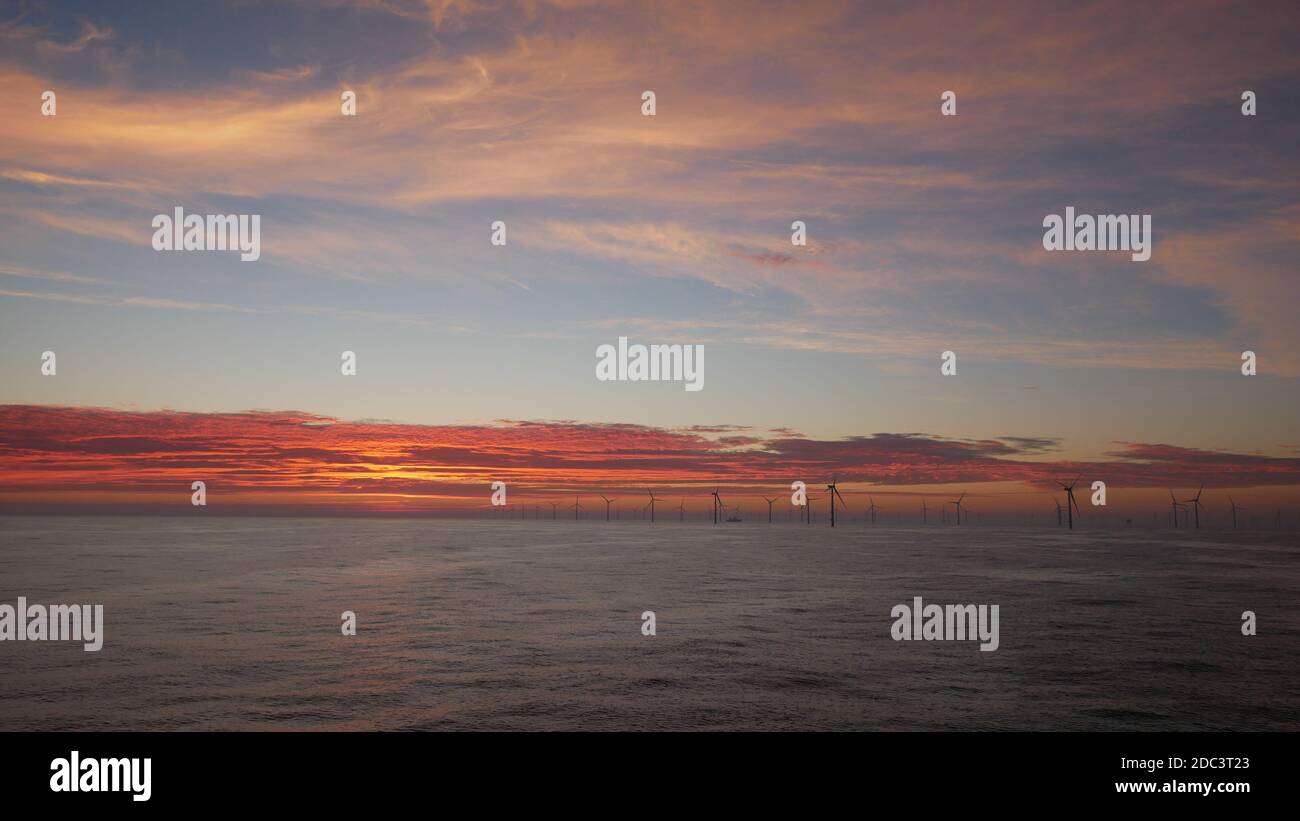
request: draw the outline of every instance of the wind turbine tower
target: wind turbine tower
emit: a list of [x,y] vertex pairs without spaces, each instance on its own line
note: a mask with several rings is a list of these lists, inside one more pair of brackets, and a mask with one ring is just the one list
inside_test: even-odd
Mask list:
[[1190,504],[1193,507],[1195,528],[1199,530],[1199,510],[1204,507],[1200,501],[1204,486],[1203,482],[1195,496],[1188,500],[1184,500],[1184,505]]
[[956,510],[956,524],[961,525],[961,518],[962,502],[966,494],[964,491],[957,500],[954,500],[947,503],[955,506]]
[[655,503],[659,501],[663,501],[654,496],[653,492],[647,488],[647,490],[650,500],[647,506],[650,511],[652,524],[655,520]]
[[830,502],[830,522],[832,527],[835,527],[836,520],[835,518],[836,504],[837,498],[847,510],[847,504],[843,499],[837,487],[835,478],[833,477],[832,482],[827,485],[827,489]]
[[1233,525],[1233,529],[1237,529],[1237,510],[1247,510],[1242,506],[1238,506],[1230,495],[1229,497]]
[[1073,526],[1073,514],[1079,510],[1075,498],[1073,491],[1081,475],[1081,473],[1068,485],[1058,481],[1057,483],[1066,492],[1067,496],[1066,510],[1068,519],[1068,525],[1071,530]]

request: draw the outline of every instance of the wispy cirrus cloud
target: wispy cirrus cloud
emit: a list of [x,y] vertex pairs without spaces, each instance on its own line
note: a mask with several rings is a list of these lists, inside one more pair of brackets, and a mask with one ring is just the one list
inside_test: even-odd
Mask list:
[[108,284],[107,280],[96,277],[60,271],[54,271],[11,265],[0,265],[0,276],[6,276],[27,279],[33,279],[72,283],[86,285],[97,285]]

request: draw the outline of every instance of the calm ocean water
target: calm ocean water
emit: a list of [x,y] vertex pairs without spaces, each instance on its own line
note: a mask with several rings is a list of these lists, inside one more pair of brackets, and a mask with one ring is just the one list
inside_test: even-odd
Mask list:
[[[1295,533],[1087,531],[977,527],[891,527],[619,522],[60,517],[0,517],[0,602],[104,603],[105,649],[87,654],[74,642],[0,642],[0,730],[187,729],[597,729],[1300,729],[1300,544]],[[980,653],[975,642],[894,642],[890,609],[919,595],[928,603],[1000,604],[1000,650]],[[1239,617],[1247,608],[1258,613],[1258,636],[1242,637]],[[340,613],[357,613],[359,636],[341,636]],[[640,613],[656,611],[658,635],[642,636]]]

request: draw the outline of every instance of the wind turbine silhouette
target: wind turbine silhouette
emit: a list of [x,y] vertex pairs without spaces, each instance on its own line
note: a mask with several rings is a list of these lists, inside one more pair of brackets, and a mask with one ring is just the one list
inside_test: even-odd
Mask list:
[[607,507],[606,512],[606,521],[610,521],[610,508],[613,502],[617,501],[617,499],[610,499],[602,495],[600,496],[605,502]]
[[1229,499],[1231,507],[1231,512],[1233,524],[1233,528],[1237,529],[1237,510],[1247,510],[1242,506],[1238,506],[1230,495]]
[[713,502],[713,523],[716,524],[719,522],[719,514],[720,510],[726,510],[723,505],[717,488],[715,486],[715,490],[712,492]]
[[844,500],[837,487],[835,478],[833,476],[832,482],[827,485],[827,489],[830,500],[830,508],[831,514],[830,516],[831,526],[835,528],[835,517],[836,503],[837,497],[847,510],[848,505]]
[[651,501],[646,505],[650,510],[652,524],[655,520],[655,503],[658,501],[664,501],[657,498],[650,489],[646,489]]
[[873,497],[869,494],[869,500],[870,508],[869,506],[870,523],[876,523],[877,519],[877,510],[882,510],[884,509],[875,505]]
[[679,508],[679,521],[684,521],[685,504],[684,497],[681,500]]
[[1068,486],[1061,482],[1056,482],[1067,492],[1067,503],[1066,507],[1069,527],[1071,530],[1073,526],[1073,513],[1079,510],[1073,493],[1073,489],[1081,476],[1081,472]]
[[1053,499],[1055,506],[1058,523],[1058,527],[1063,524],[1062,511],[1062,507],[1059,501],[1054,498]]
[[967,492],[963,492],[957,500],[947,502],[946,504],[951,504],[956,506],[956,524],[961,525],[961,517],[962,501]]
[[575,492],[575,501],[572,506],[574,510],[574,516],[575,522],[578,518],[578,513],[582,506],[578,503],[579,495]]
[[551,505],[553,509],[553,514],[552,518],[554,521],[557,517],[557,513],[558,503],[552,502],[551,501]]
[[1184,500],[1184,504],[1190,504],[1192,505],[1195,517],[1195,528],[1199,529],[1199,511],[1203,506],[1200,500],[1204,485],[1202,483],[1195,496],[1188,500]]
[[926,501],[923,497],[923,525],[928,523],[928,509],[926,503]]
[[1179,507],[1185,507],[1184,504],[1176,500],[1174,494],[1171,489],[1170,493],[1173,517],[1173,526],[1175,529],[1179,527]]
[[774,498],[761,497],[768,503],[769,509],[769,524],[772,523],[772,504],[778,499]]

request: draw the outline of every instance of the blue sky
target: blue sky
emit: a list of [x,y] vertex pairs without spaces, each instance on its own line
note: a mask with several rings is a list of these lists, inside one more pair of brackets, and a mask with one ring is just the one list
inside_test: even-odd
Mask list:
[[[273,409],[430,424],[517,419],[791,428],[819,438],[905,430],[959,437],[1050,436],[1079,458],[1126,440],[1285,455],[1297,447],[1297,260],[1295,15],[1282,4],[1190,4],[1175,17],[1123,3],[1006,5],[977,12],[959,4],[755,4],[742,16],[695,4],[335,3],[2,7],[4,125],[0,154],[0,360],[5,402],[205,411]],[[696,395],[671,384],[598,384],[594,349],[623,335],[642,342],[704,343],[707,388]],[[1043,252],[1041,219],[1070,205],[1090,213],[1152,213],[1156,239],[1151,262],[1132,263],[1126,254]],[[181,204],[191,213],[261,213],[263,257],[152,251],[150,219]],[[1260,353],[1260,377],[1243,378],[1236,369],[1242,349]],[[339,377],[340,351],[358,352],[359,376]],[[940,351],[958,352],[959,376],[939,377]],[[340,90],[358,92],[358,117],[339,116]],[[792,219],[809,223],[809,247],[790,246]],[[1258,92],[1259,116],[1240,116],[1240,91]],[[958,117],[940,116],[939,93],[957,91]],[[59,376],[40,376],[41,351],[58,352]],[[58,115],[40,116],[40,91],[58,92]],[[658,115],[640,116],[641,90],[657,91]],[[510,244],[491,247],[489,224],[505,220]]]

